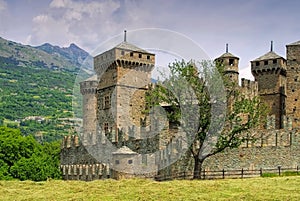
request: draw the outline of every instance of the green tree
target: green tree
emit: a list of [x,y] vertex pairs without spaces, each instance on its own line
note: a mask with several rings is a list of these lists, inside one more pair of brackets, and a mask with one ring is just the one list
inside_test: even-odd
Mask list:
[[27,180],[40,181],[45,180],[48,178],[53,178],[58,179],[62,176],[60,176],[59,164],[60,146],[59,142],[45,143],[42,145],[37,142],[31,135],[25,137],[21,134],[20,130],[11,128],[4,127],[0,127],[0,179],[9,179],[14,178],[22,180]]
[[171,108],[168,113],[169,121],[180,125],[186,133],[188,148],[187,156],[192,155],[194,162],[194,178],[201,178],[202,165],[204,160],[228,148],[235,148],[239,146],[246,140],[255,140],[255,136],[247,134],[253,128],[258,126],[266,113],[265,107],[261,102],[258,97],[248,98],[239,93],[235,84],[231,82],[225,74],[223,65],[208,61],[204,61],[196,65],[192,62],[177,61],[169,65],[170,74],[162,73],[162,77],[166,80],[158,83],[155,87],[151,87],[146,96],[147,105],[149,106],[147,112],[153,107],[162,103],[166,104]]

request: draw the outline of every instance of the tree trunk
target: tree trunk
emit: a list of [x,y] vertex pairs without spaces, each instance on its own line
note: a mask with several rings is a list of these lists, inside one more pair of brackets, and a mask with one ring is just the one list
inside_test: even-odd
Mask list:
[[202,169],[202,165],[204,160],[203,159],[201,160],[200,161],[199,157],[194,157],[194,168],[193,179],[199,179],[203,178],[201,176]]

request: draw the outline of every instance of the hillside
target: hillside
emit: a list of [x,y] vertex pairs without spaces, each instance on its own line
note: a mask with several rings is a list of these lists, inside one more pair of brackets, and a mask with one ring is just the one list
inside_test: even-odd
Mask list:
[[73,95],[74,81],[84,59],[88,56],[87,52],[72,44],[67,48],[62,48],[48,44],[37,47],[33,47],[17,43],[0,38],[0,123],[12,127],[19,127],[25,135],[33,134],[41,140],[51,141],[57,139],[71,131],[73,122],[66,118],[73,118],[72,107],[72,99]]

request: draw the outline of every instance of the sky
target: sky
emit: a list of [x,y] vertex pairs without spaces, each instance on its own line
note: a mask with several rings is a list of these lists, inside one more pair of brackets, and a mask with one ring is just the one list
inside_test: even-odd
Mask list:
[[187,0],[80,0],[0,0],[0,37],[24,44],[35,46],[48,42],[54,45],[66,47],[73,43],[91,53],[100,44],[121,33],[126,29],[128,31],[146,28],[157,28],[166,29],[183,35],[193,41],[213,59],[219,56],[225,52],[225,44],[229,42],[229,51],[240,58],[240,77],[252,78],[250,70],[250,61],[270,51],[270,41],[274,40],[274,51],[285,58],[285,45],[300,40],[300,1],[290,0]]

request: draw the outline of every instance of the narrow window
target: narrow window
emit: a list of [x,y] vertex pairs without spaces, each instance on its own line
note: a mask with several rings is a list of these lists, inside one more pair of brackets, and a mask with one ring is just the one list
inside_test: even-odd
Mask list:
[[108,133],[109,129],[108,131],[108,123],[104,123],[104,132],[107,133]]
[[268,65],[268,61],[266,61],[268,60],[264,61],[264,65]]
[[133,57],[133,52],[130,52],[130,57]]
[[115,164],[120,164],[119,160],[115,160]]
[[297,99],[294,100],[297,101]]
[[104,97],[104,109],[110,108],[110,97],[108,95]]
[[147,60],[150,60],[150,55],[147,55]]
[[132,164],[134,162],[132,160],[128,160],[128,164]]
[[126,54],[125,53],[122,49],[121,54],[122,55]]
[[229,59],[229,65],[232,66],[234,65],[234,59]]
[[259,66],[260,62],[257,61],[256,64],[256,66]]
[[273,64],[277,64],[277,59],[274,59],[273,62]]
[[139,58],[142,58],[142,54],[139,54]]

